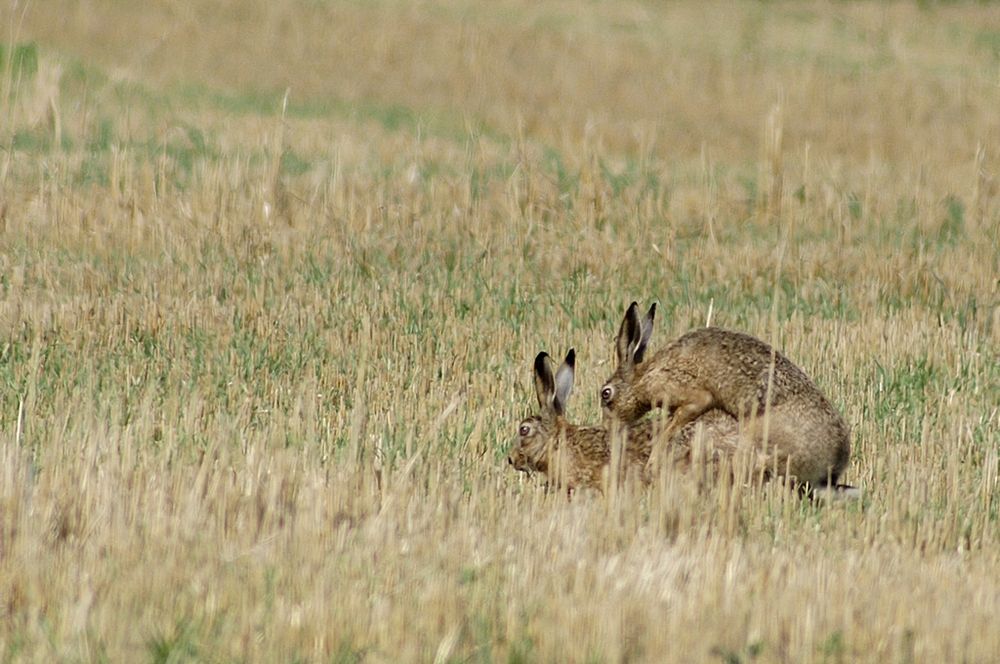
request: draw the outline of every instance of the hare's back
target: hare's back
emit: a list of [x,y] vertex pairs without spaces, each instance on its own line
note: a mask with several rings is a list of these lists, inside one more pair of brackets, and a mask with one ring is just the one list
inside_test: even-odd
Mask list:
[[688,332],[677,340],[678,350],[692,366],[692,371],[708,382],[716,384],[723,393],[720,397],[730,396],[739,397],[741,401],[752,400],[762,406],[768,397],[772,404],[794,397],[814,398],[819,393],[812,380],[796,365],[782,353],[767,343],[749,334],[726,329],[709,327]]

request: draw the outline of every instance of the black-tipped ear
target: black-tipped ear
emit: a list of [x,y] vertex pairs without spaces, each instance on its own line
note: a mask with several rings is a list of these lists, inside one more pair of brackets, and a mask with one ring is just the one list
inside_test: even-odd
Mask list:
[[537,399],[543,414],[548,412],[553,406],[553,400],[555,396],[555,380],[553,375],[551,359],[547,353],[543,351],[536,356],[534,363],[534,379]]
[[641,322],[640,329],[640,337],[632,355],[634,364],[638,364],[643,361],[644,355],[652,335],[656,309],[656,303],[654,302]]
[[564,361],[558,370],[555,376],[555,396],[553,404],[556,412],[561,414],[565,413],[569,398],[573,387],[575,367],[575,349],[571,348],[568,352]]
[[619,367],[629,368],[632,364],[633,351],[641,336],[641,322],[639,318],[639,310],[637,302],[633,301],[626,311],[617,337],[616,348]]

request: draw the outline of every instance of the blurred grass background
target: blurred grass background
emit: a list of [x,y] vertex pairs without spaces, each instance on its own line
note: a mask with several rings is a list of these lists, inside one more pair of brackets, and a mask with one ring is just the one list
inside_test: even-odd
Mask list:
[[[0,124],[0,646],[5,660],[298,661],[990,661],[998,650],[1000,345],[1000,14],[988,3],[343,2],[299,0],[177,3],[51,2],[4,6]],[[539,350],[580,353],[572,420],[597,421],[597,388],[611,370],[612,342],[626,304],[656,298],[663,310],[653,345],[709,320],[769,339],[808,371],[842,410],[854,430],[854,456],[846,480],[867,490],[863,504],[820,509],[772,487],[700,487],[682,477],[652,491],[566,501],[504,467],[519,418],[532,409],[530,361]]]

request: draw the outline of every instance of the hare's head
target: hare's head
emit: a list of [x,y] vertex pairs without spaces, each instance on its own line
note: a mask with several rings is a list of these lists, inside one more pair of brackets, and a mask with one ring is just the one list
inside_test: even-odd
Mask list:
[[656,303],[652,304],[645,317],[641,319],[637,302],[632,302],[625,314],[616,342],[617,366],[615,372],[601,388],[600,397],[605,425],[609,425],[616,420],[627,423],[631,423],[643,416],[650,409],[649,405],[637,397],[634,391],[634,380],[638,366],[643,360],[652,334],[656,308]]
[[508,458],[508,463],[518,470],[528,472],[548,472],[549,456],[558,444],[562,430],[565,426],[564,413],[572,389],[574,377],[575,351],[571,348],[558,371],[553,372],[553,361],[546,352],[538,353],[534,362],[534,379],[540,414],[525,419],[519,424],[517,441]]

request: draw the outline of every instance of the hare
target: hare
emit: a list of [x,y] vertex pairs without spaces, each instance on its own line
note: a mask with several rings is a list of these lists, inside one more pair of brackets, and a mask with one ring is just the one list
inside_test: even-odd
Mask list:
[[[519,438],[508,458],[508,463],[519,471],[545,473],[552,485],[563,486],[569,491],[580,489],[603,490],[612,460],[611,432],[603,427],[573,425],[565,420],[565,410],[574,382],[575,351],[571,348],[558,370],[553,374],[551,357],[543,351],[534,361],[534,379],[540,414],[523,420],[518,427]],[[735,418],[720,410],[710,410],[678,431],[666,444],[671,452],[670,462],[679,467],[692,464],[692,447],[700,440],[708,452],[710,461],[717,461],[737,448],[738,424]],[[626,428],[620,468],[622,476],[632,475],[646,484],[651,479],[647,468],[657,429],[654,419],[648,418]]]
[[600,396],[606,426],[609,422],[634,423],[654,407],[664,408],[669,419],[663,435],[669,436],[711,409],[720,409],[741,421],[747,439],[759,446],[773,469],[800,484],[837,490],[853,495],[854,488],[836,485],[850,457],[850,433],[845,420],[803,371],[770,345],[748,334],[711,327],[694,330],[679,337],[644,361],[652,331],[656,307],[655,302],[641,321],[636,301],[627,308],[617,339],[617,370],[601,389]]

